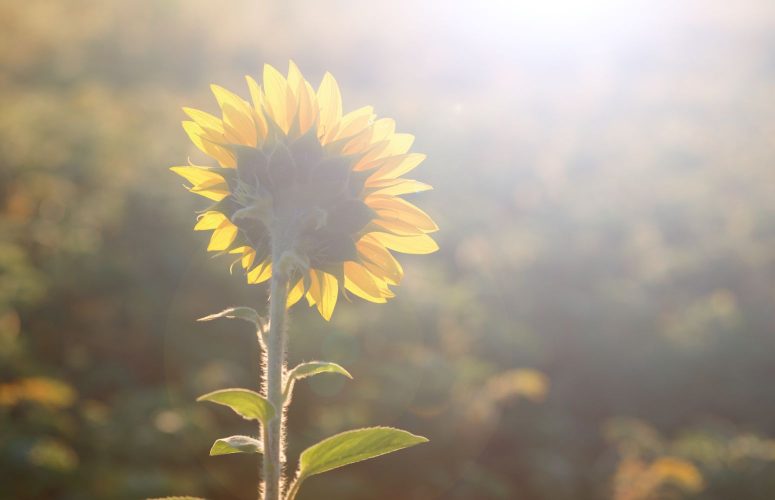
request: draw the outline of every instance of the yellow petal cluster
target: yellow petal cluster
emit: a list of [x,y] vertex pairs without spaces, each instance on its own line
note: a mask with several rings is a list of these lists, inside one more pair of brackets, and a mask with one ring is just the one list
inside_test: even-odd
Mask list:
[[[215,84],[211,87],[220,109],[220,117],[193,108],[182,108],[189,118],[182,126],[196,147],[217,162],[218,166],[185,165],[171,168],[190,183],[189,190],[215,203],[199,217],[194,229],[212,231],[208,251],[235,254],[250,283],[261,283],[272,277],[271,241],[272,215],[298,202],[300,218],[313,221],[301,252],[309,255],[309,265],[294,277],[289,290],[288,307],[304,297],[326,319],[330,319],[341,289],[372,302],[383,303],[394,295],[389,286],[399,284],[404,272],[391,251],[421,255],[438,249],[430,234],[439,228],[425,212],[399,196],[432,189],[428,184],[402,177],[424,161],[425,155],[410,152],[414,136],[396,132],[393,119],[377,117],[370,105],[344,114],[340,90],[334,78],[327,72],[316,91],[292,61],[286,77],[268,64],[264,67],[262,86],[248,76],[249,101]],[[249,209],[258,222],[251,226],[237,219]],[[342,185],[349,194],[337,198]],[[366,219],[357,219],[355,212],[368,214]],[[259,160],[246,160],[254,150]],[[262,162],[269,164],[261,170],[253,166]]]

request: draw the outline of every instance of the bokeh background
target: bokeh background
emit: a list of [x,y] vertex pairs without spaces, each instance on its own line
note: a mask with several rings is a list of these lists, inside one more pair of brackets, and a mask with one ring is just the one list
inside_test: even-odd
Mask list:
[[768,0],[607,1],[603,0],[392,2],[199,0],[3,0],[0,4],[0,499],[134,499],[183,493],[217,499],[255,499],[257,461],[247,456],[207,457],[213,439],[254,429],[225,409],[193,403],[199,393],[230,386],[256,386],[258,349],[249,326],[239,323],[197,324],[194,319],[232,305],[265,305],[266,291],[227,273],[228,261],[206,256],[206,234],[191,232],[195,210],[204,208],[166,168],[200,158],[179,127],[184,104],[215,111],[210,82],[245,92],[243,75],[259,75],[265,61],[284,70],[292,57],[315,84],[328,69],[342,86],[346,110],[374,103],[379,114],[396,118],[400,130],[417,135],[416,149],[429,155],[416,177],[436,187],[415,200],[439,222],[440,253],[405,259],[406,279],[389,305],[341,304],[328,324],[301,304],[292,311],[290,362],[320,358],[341,363],[356,376],[353,382],[327,375],[299,384],[290,417],[290,467],[302,449],[330,434],[362,425],[395,425],[429,437],[429,444],[308,480],[300,499],[507,499],[526,500],[773,499],[775,494],[775,3]]

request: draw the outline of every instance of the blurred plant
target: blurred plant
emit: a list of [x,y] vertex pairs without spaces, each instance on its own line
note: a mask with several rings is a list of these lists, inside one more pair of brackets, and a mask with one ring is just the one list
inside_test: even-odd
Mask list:
[[[613,500],[647,500],[656,498],[689,497],[702,493],[702,498],[727,498],[731,495],[749,498],[769,498],[768,490],[760,488],[761,480],[753,481],[756,476],[769,477],[775,465],[775,440],[763,438],[748,432],[740,432],[728,426],[708,425],[686,431],[673,440],[666,439],[650,425],[639,420],[626,418],[617,418],[609,421],[603,430],[606,436],[617,448],[620,458],[613,481]],[[748,477],[747,485],[736,483]]]
[[344,115],[338,86],[331,74],[326,74],[316,93],[291,61],[287,79],[269,64],[264,67],[263,90],[252,78],[247,77],[252,104],[218,85],[211,86],[222,112],[223,119],[195,109],[183,108],[192,121],[184,121],[182,125],[195,145],[218,162],[220,167],[190,165],[171,168],[193,185],[188,189],[215,202],[200,215],[194,230],[213,230],[208,251],[234,254],[252,285],[272,279],[268,322],[250,307],[234,307],[200,319],[235,318],[254,323],[262,353],[262,393],[240,388],[217,390],[198,399],[228,406],[243,418],[260,421],[261,438],[238,435],[216,440],[209,454],[263,453],[263,483],[260,497],[266,500],[293,499],[307,477],[428,441],[422,437],[395,428],[377,427],[347,431],[324,440],[302,451],[294,480],[287,485],[284,477],[285,453],[285,416],[296,380],[322,373],[336,373],[352,378],[339,364],[317,361],[303,363],[290,370],[285,369],[287,309],[304,297],[329,321],[340,291],[346,296],[348,292],[372,302],[383,303],[394,295],[389,286],[399,284],[404,272],[390,251],[419,254],[434,252],[438,247],[427,234],[438,228],[426,213],[398,196],[430,189],[426,184],[400,177],[422,162],[424,155],[407,153],[413,142],[412,135],[395,133],[395,121],[385,118],[377,120],[370,105]]
[[495,375],[486,380],[482,385],[470,388],[459,397],[459,407],[464,409],[464,419],[470,423],[469,427],[477,427],[494,420],[496,414],[505,403],[521,398],[537,403],[543,402],[549,389],[549,382],[547,377],[541,372],[531,369],[513,369]]
[[703,478],[696,466],[685,460],[668,456],[658,458],[649,464],[634,456],[625,456],[620,463],[615,474],[613,488],[613,500],[647,500],[657,498],[663,498],[668,488],[677,488],[680,492],[697,493],[703,489]]
[[0,384],[0,406],[14,406],[23,401],[29,401],[53,408],[60,408],[70,406],[75,399],[76,395],[74,390],[67,384],[61,381],[45,377],[31,377],[8,383]]
[[615,473],[612,486],[614,500],[645,500],[660,498],[678,493],[696,493],[702,491],[704,484],[703,478],[699,470],[691,461],[672,455],[667,448],[658,432],[646,423],[634,419],[618,418],[607,423],[604,430],[606,437],[616,445],[620,455],[620,460]]

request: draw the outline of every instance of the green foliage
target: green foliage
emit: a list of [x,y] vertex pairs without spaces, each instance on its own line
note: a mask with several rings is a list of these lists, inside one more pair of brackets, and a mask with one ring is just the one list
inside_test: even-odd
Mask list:
[[236,413],[246,419],[251,419],[260,421],[264,425],[275,416],[276,411],[272,404],[262,396],[256,392],[251,390],[238,388],[217,390],[199,397],[196,401],[208,401],[229,407]]
[[286,385],[284,389],[284,400],[287,401],[291,397],[295,381],[315,375],[323,373],[337,373],[352,379],[352,375],[345,369],[338,364],[330,362],[314,361],[299,364],[290,371],[287,375]]
[[248,436],[238,435],[222,438],[215,441],[210,451],[211,456],[239,453],[263,453],[263,447],[261,441]]
[[[620,461],[619,443],[606,440],[606,423],[619,416],[634,417],[657,430],[666,452],[694,462],[707,487],[694,498],[772,500],[775,460],[758,449],[775,437],[775,399],[768,381],[775,355],[775,261],[773,66],[775,19],[767,1],[734,3],[711,0],[707,9],[670,9],[657,32],[633,32],[629,43],[562,45],[562,40],[578,41],[578,32],[536,42],[537,29],[506,32],[460,30],[454,19],[464,11],[477,21],[480,12],[452,1],[429,37],[427,17],[439,14],[403,0],[354,9],[331,9],[311,0],[263,5],[253,0],[209,1],[26,0],[0,2],[0,494],[1,499],[134,499],[183,492],[206,498],[253,499],[257,477],[254,461],[244,457],[205,459],[215,436],[256,433],[256,424],[192,402],[190,396],[219,387],[256,387],[258,352],[252,335],[202,335],[236,328],[225,322],[193,323],[192,318],[235,304],[254,304],[261,314],[267,291],[223,272],[230,259],[205,257],[206,234],[188,231],[201,208],[167,169],[189,153],[194,163],[205,161],[179,128],[183,104],[216,110],[206,86],[213,81],[236,89],[266,61],[282,67],[292,54],[313,81],[330,69],[343,87],[347,110],[367,103],[417,137],[417,150],[428,154],[419,179],[434,186],[422,204],[439,224],[440,253],[430,259],[401,258],[407,276],[389,305],[340,304],[330,324],[296,309],[289,330],[291,361],[331,359],[359,376],[355,385],[340,377],[315,377],[297,387],[289,424],[289,457],[298,457],[306,441],[383,421],[429,437],[434,444],[395,460],[373,461],[335,472],[300,494],[298,499],[377,500],[404,498],[559,500],[607,499]],[[551,382],[544,401],[501,396],[501,376],[517,368],[537,369]],[[52,391],[29,390],[25,381],[38,376],[58,380],[74,389],[69,405],[53,404]]]
[[347,431],[330,437],[306,449],[300,456],[298,475],[296,480],[299,484],[308,477],[341,467],[373,458],[429,441],[427,438],[415,435],[402,430],[386,427],[374,427]]

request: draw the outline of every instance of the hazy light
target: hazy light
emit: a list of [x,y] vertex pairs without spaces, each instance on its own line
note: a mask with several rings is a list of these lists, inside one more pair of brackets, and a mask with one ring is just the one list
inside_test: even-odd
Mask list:
[[626,2],[614,0],[542,0],[538,1],[532,0],[493,0],[483,4],[484,9],[494,12],[508,13],[512,17],[557,27],[570,26],[591,23],[600,21],[622,9]]
[[470,3],[461,1],[447,4],[445,12],[434,13],[445,18],[462,31],[467,38],[488,43],[499,43],[503,46],[531,44],[565,47],[577,47],[592,44],[615,44],[644,35],[652,34],[661,28],[677,8],[667,9],[661,1],[629,0],[491,0],[478,3],[472,8]]

